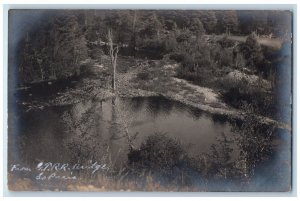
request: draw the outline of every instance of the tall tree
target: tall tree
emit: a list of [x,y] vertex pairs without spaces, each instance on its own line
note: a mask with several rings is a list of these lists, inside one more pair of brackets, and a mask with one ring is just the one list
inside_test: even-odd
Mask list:
[[216,15],[215,16],[215,11],[207,10],[209,11],[202,11],[199,13],[200,17],[199,17],[206,31],[206,32],[210,34],[215,32],[216,30],[215,31],[217,24],[218,21]]
[[201,35],[203,35],[205,32],[205,30],[202,23],[199,18],[193,18],[190,23],[189,29],[198,36]]
[[143,37],[148,37],[152,39],[160,39],[161,33],[162,27],[163,29],[163,25],[162,23],[159,19],[155,11],[154,11],[150,13],[149,13],[145,16],[144,17],[145,20],[140,31],[140,36]]
[[112,72],[112,88],[115,93],[116,87],[115,81],[116,77],[116,70],[117,60],[119,49],[119,48],[118,44],[114,44],[113,41],[113,34],[111,28],[110,30],[109,28],[107,37],[108,41],[109,49],[109,53],[111,60],[113,74]]
[[232,10],[226,10],[224,11],[219,11],[217,12],[218,24],[218,28],[220,32],[229,34],[233,32],[236,32],[238,27],[238,19],[236,11]]
[[241,44],[240,47],[240,51],[244,56],[244,58],[248,58],[246,60],[246,64],[247,66],[256,70],[260,71],[262,70],[261,67],[264,60],[264,56],[260,45],[257,40],[257,37],[255,33],[251,33],[247,38],[245,44]]

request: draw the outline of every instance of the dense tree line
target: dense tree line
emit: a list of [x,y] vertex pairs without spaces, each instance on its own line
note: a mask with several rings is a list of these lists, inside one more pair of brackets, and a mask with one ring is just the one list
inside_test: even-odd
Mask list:
[[[126,49],[127,53],[133,55],[137,51],[141,50],[158,53],[163,56],[170,54],[174,58],[182,63],[183,67],[182,71],[192,74],[200,71],[202,67],[214,67],[219,65],[244,64],[252,66],[260,66],[262,62],[260,58],[260,48],[252,45],[254,49],[241,48],[234,52],[232,47],[226,47],[222,44],[218,43],[211,44],[205,39],[204,35],[223,34],[248,35],[254,32],[258,35],[273,35],[277,37],[282,37],[291,32],[291,17],[290,12],[280,11],[234,11],[230,10],[220,11],[204,10],[200,11],[196,10],[117,10],[66,10],[62,11],[56,10],[47,12],[37,20],[36,27],[24,33],[23,39],[19,45],[19,54],[20,62],[18,69],[20,81],[24,83],[68,77],[79,73],[80,62],[88,58],[96,59],[108,51],[106,45],[99,49],[99,44],[107,42],[107,30],[112,30],[114,42],[122,47],[120,52]],[[251,51],[251,61],[244,61],[243,55],[247,55]]]
[[21,45],[21,49],[19,70],[23,82],[26,82],[42,80],[48,80],[71,76],[75,74],[79,73],[79,64],[82,59],[86,58],[87,52],[86,40],[83,29],[76,16],[70,12],[65,14],[58,14],[54,17],[49,17],[46,23],[41,23],[32,31],[27,33]]

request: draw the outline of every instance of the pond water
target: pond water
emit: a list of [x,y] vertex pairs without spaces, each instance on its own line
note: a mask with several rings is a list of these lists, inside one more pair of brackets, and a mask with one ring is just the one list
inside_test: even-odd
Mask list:
[[[148,97],[146,98],[119,98],[115,100],[97,101],[89,100],[74,105],[61,107],[51,107],[41,110],[23,113],[18,116],[19,125],[13,133],[17,135],[14,139],[15,154],[12,158],[19,160],[25,160],[24,162],[28,164],[40,161],[67,162],[71,159],[75,159],[80,161],[100,158],[108,148],[111,159],[116,161],[116,164],[126,163],[129,146],[128,139],[131,139],[130,144],[137,148],[144,142],[147,137],[156,133],[164,134],[169,137],[176,139],[186,148],[191,155],[210,152],[211,145],[215,143],[217,138],[223,133],[231,137],[235,136],[231,131],[231,125],[223,119],[206,114],[199,110],[174,101],[169,100],[161,97]],[[19,138],[19,142],[15,141]]]
[[[39,162],[68,163],[77,163],[84,164],[90,161],[96,161],[108,164],[114,168],[120,168],[127,164],[130,147],[138,150],[148,137],[158,133],[162,134],[179,141],[190,157],[197,157],[201,156],[216,157],[217,162],[226,164],[235,161],[240,155],[240,141],[235,140],[238,134],[232,131],[232,126],[226,119],[219,116],[207,114],[198,109],[161,97],[141,97],[137,98],[118,98],[101,101],[91,100],[84,101],[73,105],[48,107],[43,110],[33,110],[28,112],[18,109],[15,113],[10,115],[9,124],[8,164],[21,164],[25,166],[34,168]],[[270,158],[256,165],[253,181],[253,188],[243,190],[279,190],[286,189],[291,179],[291,141],[290,134],[283,131],[277,134],[270,146],[274,146],[273,153]],[[228,184],[220,183],[220,187],[211,190],[225,190]],[[213,147],[219,148],[219,153],[214,152]],[[238,185],[230,188],[241,190]],[[232,169],[234,175],[237,169]],[[276,173],[279,168],[281,174]]]

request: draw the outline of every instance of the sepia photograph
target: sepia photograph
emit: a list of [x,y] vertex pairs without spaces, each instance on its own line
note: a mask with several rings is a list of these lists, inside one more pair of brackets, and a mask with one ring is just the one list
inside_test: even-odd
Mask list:
[[8,14],[8,49],[7,84],[8,88],[7,169],[7,186],[9,191],[139,192],[290,192],[292,188],[292,142],[293,12],[285,9],[245,10],[215,9],[29,9],[9,9]]

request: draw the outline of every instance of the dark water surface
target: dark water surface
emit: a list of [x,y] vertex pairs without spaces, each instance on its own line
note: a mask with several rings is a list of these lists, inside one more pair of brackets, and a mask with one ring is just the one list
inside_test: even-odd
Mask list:
[[[102,161],[116,167],[123,167],[128,161],[129,144],[138,149],[148,136],[158,133],[162,133],[169,137],[179,140],[190,156],[198,156],[202,154],[212,154],[212,145],[221,145],[222,136],[226,136],[225,142],[230,142],[229,162],[238,158],[240,152],[238,142],[234,140],[237,134],[232,131],[232,126],[226,119],[213,115],[206,114],[202,111],[162,97],[149,97],[145,98],[118,98],[114,100],[110,99],[103,101],[90,100],[67,106],[48,107],[42,110],[34,110],[26,112],[19,109],[9,120],[9,164],[22,164],[33,168],[40,162],[79,163],[83,164],[89,161]],[[255,184],[252,190],[259,188],[273,191],[275,183],[278,190],[285,189],[290,180],[290,169],[291,159],[290,151],[291,143],[290,134],[280,131],[275,141],[269,144],[276,144],[273,155],[266,161],[257,166],[254,178]],[[277,169],[281,170],[281,177],[276,173]]]
[[[132,143],[135,147],[139,147],[142,142],[149,136],[159,132],[168,136],[177,139],[188,148],[190,154],[197,154],[211,151],[210,147],[221,133],[225,133],[229,136],[233,136],[230,124],[224,120],[215,118],[196,109],[161,97],[149,97],[147,98],[120,98],[115,100],[115,104],[113,107],[111,99],[102,102],[89,100],[71,106],[57,107],[50,107],[43,110],[22,113],[16,117],[19,123],[19,127],[15,127],[15,139],[21,139],[14,145],[17,150],[13,153],[13,157],[28,163],[35,163],[40,160],[43,161],[68,162],[74,153],[76,156],[81,153],[71,152],[68,143],[72,143],[84,146],[88,150],[89,147],[95,147],[89,157],[96,158],[103,148],[109,146],[110,152],[115,160],[124,162],[129,148],[127,140],[128,136],[124,131],[127,126],[129,136],[136,136]],[[85,142],[81,141],[85,138]]]

